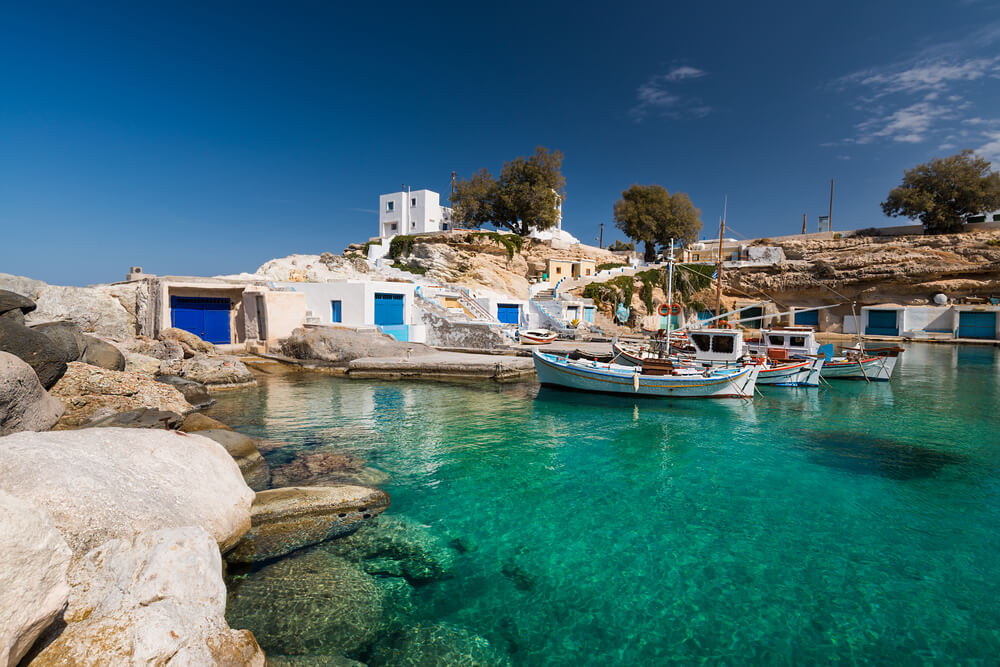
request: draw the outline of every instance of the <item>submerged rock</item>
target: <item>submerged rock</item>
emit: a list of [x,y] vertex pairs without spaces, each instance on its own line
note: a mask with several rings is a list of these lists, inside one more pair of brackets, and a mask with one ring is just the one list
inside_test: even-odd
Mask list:
[[373,577],[363,572],[357,565],[321,550],[310,550],[269,564],[232,586],[227,609],[227,618],[232,627],[251,629],[265,651],[286,655],[333,654],[357,654],[375,640],[382,622],[384,593]]
[[0,569],[0,665],[6,667],[16,665],[46,628],[57,619],[67,600],[70,590],[67,580],[71,551],[46,512],[25,501],[0,490],[0,549],[3,565]]
[[109,343],[93,336],[85,335],[86,348],[81,359],[85,363],[102,368],[110,370],[121,371],[125,370],[126,364],[125,358],[121,351]]
[[341,655],[311,655],[293,656],[277,655],[271,654],[267,656],[267,667],[366,667],[365,664]]
[[235,462],[219,444],[197,435],[151,429],[98,428],[78,430],[12,434],[0,440],[0,488],[46,510],[77,557],[113,538],[129,538],[140,532],[178,526],[201,526],[209,532],[223,549],[231,547],[249,528],[253,493],[246,485]]
[[371,667],[424,666],[447,665],[451,667],[481,667],[510,665],[510,659],[506,654],[491,645],[488,640],[461,627],[443,623],[416,625],[396,634],[377,645],[368,663]]
[[373,488],[353,486],[333,487],[294,487],[257,492],[251,511],[252,528],[226,557],[230,562],[256,562],[275,558],[300,548],[349,533],[380,514],[389,504],[389,497],[385,492]]
[[333,481],[348,479],[365,469],[365,460],[346,452],[313,451],[300,454],[289,463],[275,467],[272,476],[272,483],[275,487],[292,486],[311,486]]
[[160,383],[143,374],[109,370],[78,362],[71,362],[64,376],[52,389],[51,394],[66,406],[66,413],[56,427],[62,429],[82,427],[97,418],[107,417],[112,414],[147,408],[185,414],[193,409],[180,392],[171,386]]
[[252,372],[236,356],[209,356],[202,354],[198,354],[182,362],[177,374],[182,377],[202,384],[210,389],[215,388],[225,388],[247,386],[256,384],[256,379]]
[[32,368],[26,363],[14,355],[0,351],[0,436],[21,431],[44,431],[55,425],[63,414],[65,409],[63,405],[44,390]]
[[160,382],[173,386],[179,390],[184,395],[185,399],[197,409],[203,409],[209,407],[215,403],[215,399],[212,398],[205,385],[190,379],[168,374],[155,378]]
[[256,447],[252,439],[242,434],[237,433],[228,429],[210,429],[197,431],[198,435],[209,438],[222,445],[238,465],[246,483],[252,490],[259,491],[265,489],[269,485],[270,475],[268,465]]
[[203,528],[191,526],[147,532],[125,539],[111,540],[85,555],[71,573],[73,588],[64,618],[68,625],[30,664],[39,666],[76,664],[191,665],[250,665],[264,667],[266,658],[251,633],[231,629],[225,621],[226,591],[221,574],[221,560],[216,542]]
[[387,573],[386,567],[392,567],[409,581],[418,584],[448,576],[454,566],[455,555],[442,540],[412,520],[399,515],[383,515],[375,521],[363,526],[351,535],[325,543],[319,547],[341,557],[360,563],[366,571]]

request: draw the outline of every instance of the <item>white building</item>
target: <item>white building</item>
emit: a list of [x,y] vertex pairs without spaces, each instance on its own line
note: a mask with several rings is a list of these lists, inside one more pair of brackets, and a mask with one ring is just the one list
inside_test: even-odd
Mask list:
[[446,231],[451,228],[452,208],[441,206],[439,193],[424,189],[412,191],[403,191],[379,196],[379,237],[385,239],[401,234],[419,234]]

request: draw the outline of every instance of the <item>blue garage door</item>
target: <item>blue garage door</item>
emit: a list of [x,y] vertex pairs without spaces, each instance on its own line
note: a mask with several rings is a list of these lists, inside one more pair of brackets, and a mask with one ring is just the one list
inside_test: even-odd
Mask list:
[[227,344],[231,343],[230,324],[231,302],[229,298],[171,296],[171,325],[194,334],[208,342],[219,344]]
[[374,298],[374,324],[391,326],[404,324],[403,310],[404,300],[404,295],[400,294],[382,293],[375,293]]
[[519,324],[520,308],[518,304],[497,304],[497,319],[504,324]]
[[898,336],[897,315],[897,310],[868,310],[868,321],[865,333],[866,335],[887,336]]
[[331,300],[331,321],[334,323],[342,323],[342,302],[339,300]]
[[818,326],[818,321],[819,311],[813,310],[814,311],[800,312],[796,312],[794,318],[795,325],[812,326]]
[[958,337],[963,338],[996,339],[996,312],[959,312],[959,328]]

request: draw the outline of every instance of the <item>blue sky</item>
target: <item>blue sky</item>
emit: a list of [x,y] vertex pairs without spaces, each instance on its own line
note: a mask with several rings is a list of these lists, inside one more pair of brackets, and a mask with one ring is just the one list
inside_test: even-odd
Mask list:
[[484,166],[496,173],[504,161],[545,145],[565,152],[565,228],[591,241],[604,221],[606,242],[619,236],[611,224],[613,201],[632,183],[656,183],[691,196],[711,237],[728,194],[730,226],[743,238],[798,232],[805,212],[811,228],[827,207],[829,179],[836,178],[835,229],[901,223],[883,217],[878,204],[908,166],[971,147],[1000,163],[1000,9],[996,2],[729,3],[508,3],[476,4],[312,3],[164,3],[157,9],[142,3],[7,3],[0,18],[0,270],[68,285],[120,280],[134,263],[151,273],[207,275],[252,270],[275,255],[335,251],[377,233],[377,196],[405,185],[447,192],[452,169],[465,176]]

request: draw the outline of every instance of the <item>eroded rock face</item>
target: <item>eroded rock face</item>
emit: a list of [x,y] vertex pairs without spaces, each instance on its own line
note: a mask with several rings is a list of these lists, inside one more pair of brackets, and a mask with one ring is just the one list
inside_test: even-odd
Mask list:
[[256,379],[252,372],[235,356],[209,356],[202,354],[197,354],[183,362],[177,373],[181,377],[205,385],[208,389],[230,388],[235,387],[248,386],[256,384]]
[[363,572],[355,565],[325,552],[313,550],[285,558],[268,565],[232,586],[226,616],[233,628],[245,628],[252,631],[265,651],[288,655],[317,654],[355,654],[373,642],[382,623],[384,594],[373,577]]
[[334,362],[348,362],[358,358],[396,356],[406,356],[408,349],[412,355],[424,354],[433,351],[425,345],[418,343],[400,343],[390,336],[376,332],[359,332],[347,329],[324,327],[295,329],[290,337],[280,343],[283,354],[292,358],[320,360]]
[[248,486],[256,492],[267,488],[270,477],[268,465],[256,447],[252,439],[244,435],[226,428],[224,429],[209,429],[196,431],[198,435],[209,438],[222,445],[237,463]]
[[85,332],[112,339],[119,340],[134,336],[137,332],[135,319],[112,293],[111,286],[79,287],[47,285],[41,289],[36,300],[37,309],[26,318],[29,324],[38,324],[47,322],[67,320],[75,322]]
[[245,483],[235,462],[220,444],[198,435],[152,429],[114,428],[97,428],[39,433],[17,433],[0,439],[0,488],[47,511],[77,558],[111,539],[130,538],[138,533],[170,527],[195,525],[205,528],[224,550],[235,544],[250,527],[250,507],[254,495]]
[[64,616],[67,625],[60,635],[33,660],[32,665],[105,664],[159,665],[170,664],[201,665],[265,665],[264,655],[249,631],[232,630],[225,621],[226,590],[221,574],[221,560],[216,540],[202,528],[192,526],[162,529],[107,542],[86,554],[71,572],[73,587],[69,604]]
[[227,556],[230,562],[256,562],[276,558],[300,548],[349,533],[380,514],[389,504],[389,496],[381,490],[365,487],[344,485],[335,487],[294,487],[258,492],[252,508],[252,528]]
[[57,619],[67,600],[70,590],[66,577],[72,553],[46,512],[25,501],[0,490],[0,622],[0,667],[14,667],[46,628]]
[[55,425],[64,412],[64,406],[44,390],[32,368],[18,357],[5,352],[0,352],[0,436],[21,431],[41,431],[49,429]]

